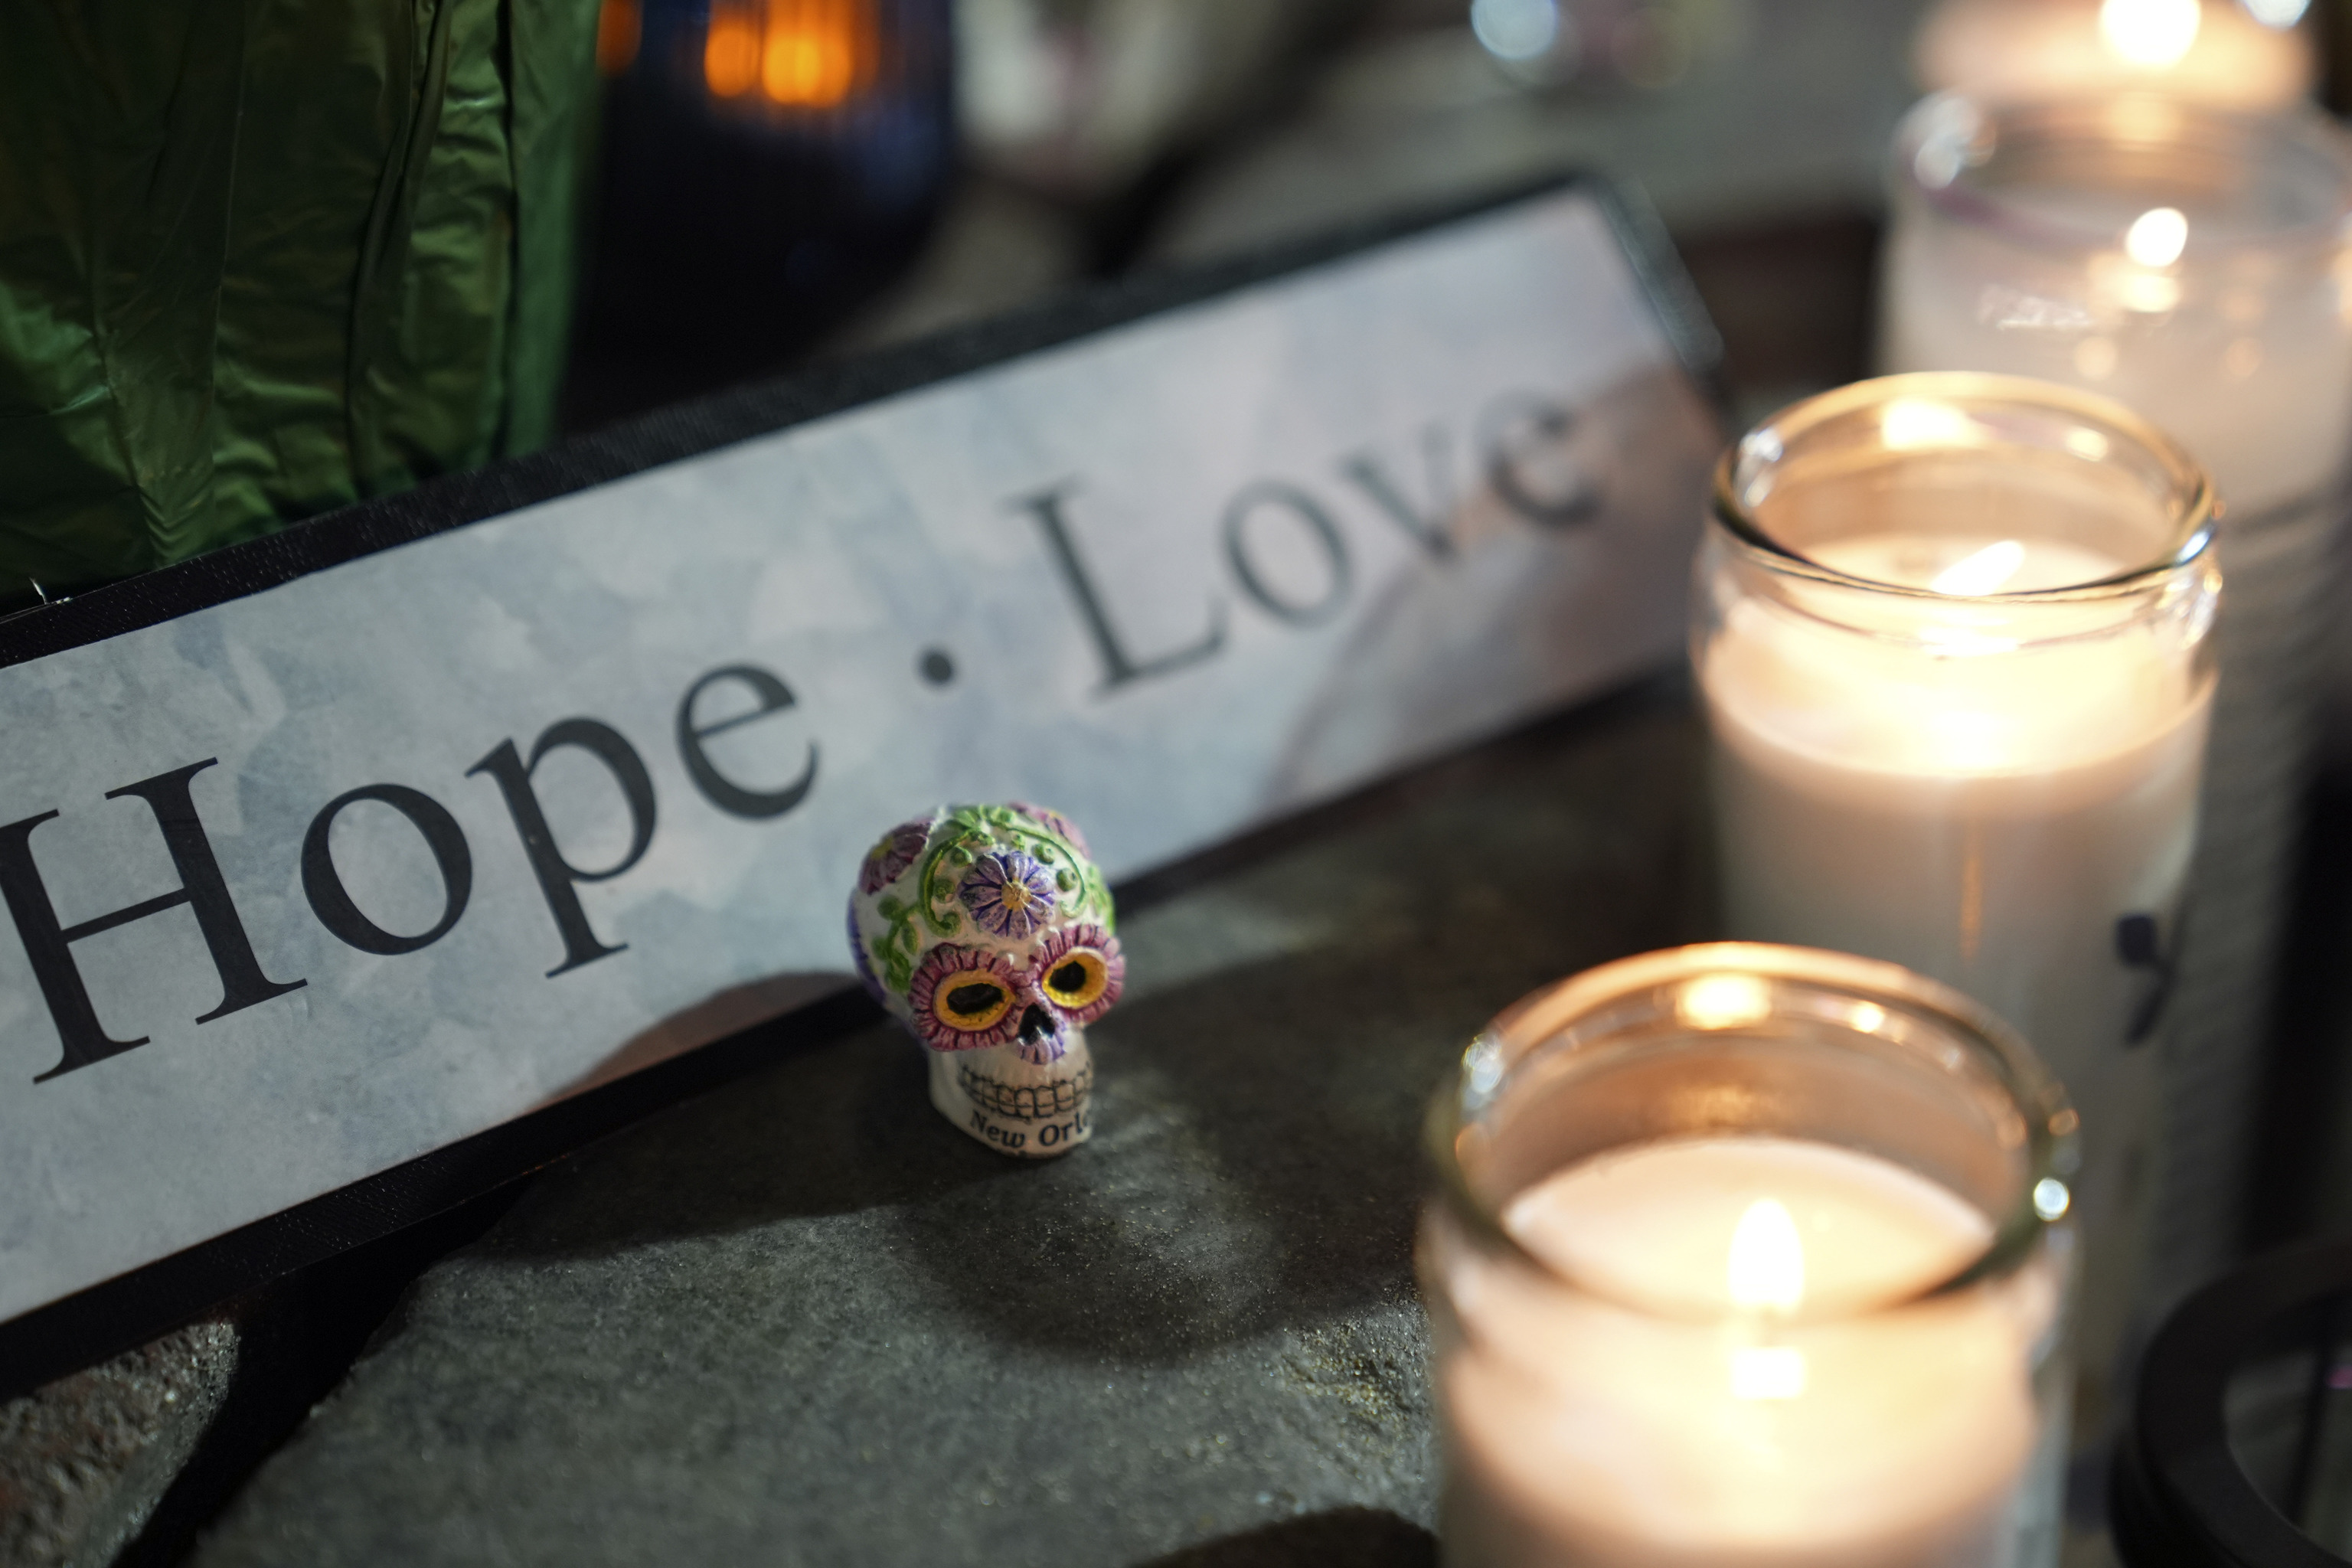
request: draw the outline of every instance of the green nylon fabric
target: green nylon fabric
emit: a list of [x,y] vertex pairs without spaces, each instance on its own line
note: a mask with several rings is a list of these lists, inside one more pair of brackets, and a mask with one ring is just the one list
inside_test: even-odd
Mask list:
[[0,599],[74,590],[267,532],[284,522],[540,445],[550,437],[571,311],[579,175],[593,109],[596,0],[14,0],[0,10]]

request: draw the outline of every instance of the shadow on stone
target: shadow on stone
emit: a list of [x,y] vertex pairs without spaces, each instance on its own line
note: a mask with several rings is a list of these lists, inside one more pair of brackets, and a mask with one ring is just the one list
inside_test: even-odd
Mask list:
[[829,1037],[544,1170],[499,1226],[423,1276],[326,1408],[239,1492],[203,1549],[212,1568],[323,1561],[761,1561],[782,1541],[809,1562],[1135,1563],[1215,1529],[1244,1531],[1166,1563],[1426,1563],[1437,1471],[1425,1324],[1410,1272],[1423,1106],[1448,1060],[1486,1017],[1533,985],[1618,953],[1685,938],[1679,880],[1696,816],[1697,733],[1685,705],[1654,701],[1517,744],[1288,839],[1171,880],[1125,910],[1130,993],[1089,1035],[1102,1069],[1094,1142],[1042,1166],[1003,1158],[929,1110],[919,1049],[892,1025]]
[[[1129,924],[1133,996],[1090,1031],[1099,1066],[1095,1142],[1063,1159],[1034,1164],[994,1154],[950,1126],[928,1106],[920,1050],[893,1026],[856,1033],[687,1106],[549,1173],[483,1246],[495,1258],[586,1257],[803,1217],[886,1210],[892,1247],[993,1339],[1066,1357],[1162,1365],[1271,1329],[1338,1321],[1367,1304],[1413,1300],[1410,1244],[1423,1176],[1418,1134],[1425,1100],[1465,1040],[1494,1013],[1538,984],[1680,936],[1681,861],[1696,774],[1687,724],[1640,704],[1567,747],[1546,736],[1486,764],[1476,784],[1306,840]],[[1308,933],[1272,942],[1233,937],[1234,925]]]
[[238,1324],[221,1311],[110,1360],[0,1403],[0,1561],[15,1568],[59,1568],[115,1562],[125,1542],[134,1539],[219,1411],[240,1359]]
[[[1328,1322],[1370,1300],[1410,1298],[1412,1234],[1422,1174],[1415,1140],[1419,1103],[1455,1047],[1444,1032],[1332,1026],[1351,1000],[1380,990],[1380,966],[1353,955],[1281,958],[1139,1000],[1097,1026],[1097,1138],[1066,1160],[944,1197],[904,1216],[910,1258],[992,1339],[1067,1355],[1165,1364],[1285,1325]],[[912,1100],[906,1113],[935,1122],[935,1137],[964,1140]]]
[[1001,1340],[1084,1357],[1163,1363],[1288,1322],[1322,1321],[1365,1299],[1409,1293],[1411,1227],[1420,1173],[1412,1138],[1419,1100],[1453,1047],[1443,1035],[1380,1042],[1316,1031],[1310,1015],[1329,995],[1374,983],[1360,961],[1307,957],[1253,966],[1142,999],[1093,1031],[1116,1054],[1097,1100],[1097,1143],[1037,1164],[995,1154],[951,1127],[929,1106],[920,1049],[895,1027],[865,1031],[687,1106],[547,1173],[481,1246],[488,1256],[518,1260],[599,1256],[671,1240],[751,1229],[790,1219],[891,1208],[891,1226],[944,1297]]
[[1435,1568],[1439,1561],[1437,1541],[1430,1531],[1389,1511],[1360,1508],[1342,1508],[1262,1527],[1152,1560],[1139,1568]]
[[780,1066],[677,1107],[551,1170],[519,1204],[515,1223],[499,1227],[484,1244],[490,1253],[520,1259],[600,1256],[666,1240],[735,1232],[784,1220],[923,1203],[966,1185],[1018,1175],[1019,1168],[950,1130],[929,1108],[920,1049],[894,1025],[845,1036]]
[[138,1534],[111,1551],[76,1555],[72,1564],[104,1562],[111,1568],[163,1568],[187,1561],[201,1529],[341,1377],[366,1341],[384,1323],[411,1281],[436,1258],[477,1237],[515,1202],[516,1187],[500,1187],[417,1224],[293,1272],[239,1299],[230,1309],[236,1327],[234,1366],[200,1436],[173,1460],[176,1472],[139,1522]]
[[[1089,1032],[1099,1067],[1095,1142],[1064,1163],[1012,1185],[959,1196],[909,1218],[916,1256],[995,1338],[1048,1350],[1163,1363],[1275,1328],[1339,1321],[1372,1302],[1412,1300],[1412,1237],[1425,1173],[1419,1136],[1426,1100],[1465,1044],[1495,1013],[1537,985],[1613,957],[1687,938],[1685,887],[1694,861],[1695,734],[1635,711],[1572,748],[1529,746],[1480,784],[1305,845],[1195,896],[1191,913],[1133,921],[1129,973],[1195,973],[1205,978],[1137,995]],[[1234,923],[1318,933],[1281,952],[1218,964],[1219,926]]]

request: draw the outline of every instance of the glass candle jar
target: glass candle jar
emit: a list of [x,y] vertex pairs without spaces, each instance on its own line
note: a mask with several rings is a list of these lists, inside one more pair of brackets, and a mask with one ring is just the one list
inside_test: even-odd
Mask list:
[[2312,33],[2298,25],[2308,0],[1941,0],[1922,21],[1915,43],[1916,75],[1929,91],[1957,89],[1999,98],[2148,89],[2242,108],[2276,107],[2307,96],[2319,72]]
[[2072,1088],[2084,1117],[2084,1164],[2075,1199],[2086,1247],[2085,1360],[2102,1369],[2128,1316],[2145,1228],[2157,1082],[2153,1039],[2171,989],[2213,681],[2210,637],[2220,586],[2209,547],[2212,497],[2203,473],[2180,448],[2116,404],[2042,383],[1973,374],[1916,374],[1858,384],[1793,405],[1749,433],[1723,460],[1698,566],[1693,657],[1714,739],[1713,783],[1727,933],[1883,957],[1968,992],[2028,1033]]
[[2346,294],[2352,142],[2314,112],[2236,113],[2148,97],[1992,104],[1945,96],[1916,107],[1897,136],[1894,220],[1885,266],[1881,355],[1889,370],[1988,370],[2033,375],[2113,395],[2179,438],[2210,472],[2228,510],[2217,548],[2231,595],[2217,634],[2221,679],[2182,988],[2169,1027],[2156,1276],[2164,1295],[2205,1275],[2231,1247],[2242,1209],[2273,984],[2323,679],[2324,588],[2343,579],[2333,557],[2352,444],[2352,299]]
[[2352,211],[2352,142],[2314,112],[2242,113],[2150,96],[1991,102],[1946,93],[1916,105],[1898,132],[1879,347],[1885,370],[1983,370],[2053,380],[2112,396],[2180,439],[2210,470],[2233,511],[2233,531],[2333,490],[2352,454],[2352,310],[2343,289]]
[[1534,994],[1495,1020],[1469,1048],[1430,1117],[1439,1192],[1425,1210],[1417,1260],[1432,1312],[1447,1469],[1440,1532],[1453,1568],[1805,1564],[1807,1568],[2042,1564],[2052,1561],[2066,1421],[2061,1336],[2072,1238],[2065,1225],[2075,1118],[2062,1091],[2021,1040],[1973,1001],[1891,964],[1790,947],[1725,943],[1657,952],[1611,963]]

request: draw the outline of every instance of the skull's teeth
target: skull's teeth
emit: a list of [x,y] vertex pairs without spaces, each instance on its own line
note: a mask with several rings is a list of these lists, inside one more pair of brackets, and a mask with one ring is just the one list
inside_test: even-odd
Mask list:
[[1041,1084],[1018,1086],[982,1075],[967,1064],[958,1063],[958,1087],[968,1099],[986,1111],[1003,1119],[1035,1121],[1075,1113],[1091,1089],[1092,1064],[1083,1067],[1074,1075]]

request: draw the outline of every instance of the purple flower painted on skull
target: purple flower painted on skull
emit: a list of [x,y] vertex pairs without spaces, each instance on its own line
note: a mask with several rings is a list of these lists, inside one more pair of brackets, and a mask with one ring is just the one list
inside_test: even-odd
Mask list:
[[1056,900],[1052,877],[1037,860],[1017,850],[997,849],[983,852],[961,879],[957,897],[982,928],[996,936],[1024,941],[1044,926],[1053,914]]
[[870,896],[902,874],[922,851],[929,837],[929,821],[919,820],[900,824],[888,831],[866,854],[860,871],[860,890]]
[[1026,802],[1010,802],[1013,810],[1029,818],[1068,841],[1082,856],[1091,858],[1091,851],[1085,836],[1068,818],[1052,809]]
[[989,950],[943,943],[930,951],[918,967],[908,986],[908,1001],[915,1030],[929,1047],[942,1051],[971,1049],[1003,1044],[1017,1036],[1024,1014],[1022,977],[1010,959]]

